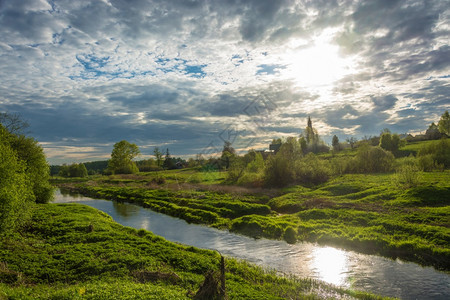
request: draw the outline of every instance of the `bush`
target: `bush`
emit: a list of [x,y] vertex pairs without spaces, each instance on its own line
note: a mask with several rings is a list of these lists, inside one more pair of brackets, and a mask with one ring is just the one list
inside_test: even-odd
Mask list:
[[264,170],[264,177],[265,183],[269,186],[278,186],[278,187],[287,185],[293,183],[295,178],[295,173],[293,165],[294,163],[287,158],[280,154],[282,152],[278,152],[275,156],[269,157]]
[[392,170],[395,159],[392,153],[381,148],[377,146],[377,147],[370,146],[366,144],[359,147],[357,154],[353,161],[354,163],[352,167],[353,171],[357,173],[367,173],[388,172]]
[[404,164],[398,168],[396,173],[395,176],[395,180],[397,184],[406,188],[414,187],[418,185],[420,182],[420,170],[418,166],[411,164]]
[[328,161],[320,160],[315,154],[309,153],[303,158],[297,161],[295,165],[295,171],[296,181],[303,183],[318,184],[326,182],[329,178],[331,171],[328,165]]
[[[419,150],[418,155],[420,161],[426,171],[430,171],[434,169],[445,168],[450,168],[450,139],[441,139],[441,140],[428,144],[424,146]],[[431,160],[433,161],[431,164]]]
[[290,226],[286,228],[283,234],[283,238],[287,243],[291,244],[295,244],[297,240],[296,236],[296,232],[293,227]]

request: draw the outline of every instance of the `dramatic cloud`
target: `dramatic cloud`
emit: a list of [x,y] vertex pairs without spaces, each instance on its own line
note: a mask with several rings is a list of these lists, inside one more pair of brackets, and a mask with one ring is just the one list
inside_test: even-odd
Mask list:
[[310,115],[321,136],[328,141],[334,133],[340,137],[374,135],[386,127],[398,133],[423,131],[449,107],[450,52],[450,12],[447,1],[391,0],[364,1],[254,0],[199,1],[165,0],[99,0],[95,1],[45,0],[0,0],[0,112],[20,113],[31,125],[31,132],[42,144],[51,163],[104,159],[108,157],[115,142],[125,139],[138,144],[145,156],[151,155],[154,146],[168,147],[175,156],[187,156],[199,153],[210,154],[220,150],[225,140],[229,140],[240,150],[264,148],[274,138],[300,134],[306,125],[306,117]]

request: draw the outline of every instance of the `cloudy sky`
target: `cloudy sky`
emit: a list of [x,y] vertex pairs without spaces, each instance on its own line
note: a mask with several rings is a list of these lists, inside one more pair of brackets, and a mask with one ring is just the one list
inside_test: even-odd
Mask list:
[[124,139],[137,144],[146,158],[150,156],[154,147],[168,148],[174,156],[187,156],[202,153],[207,155],[221,150],[224,140],[230,140],[237,149],[264,149],[273,138],[300,135],[305,125],[309,114],[320,135],[328,142],[335,133],[342,140],[350,136],[377,135],[384,127],[399,133],[424,131],[431,122],[437,122],[444,111],[450,108],[450,0],[374,0],[370,1],[322,0],[275,1],[271,0],[225,0],[221,1],[167,0],[156,1],[144,0],[0,0],[0,112],[18,113],[30,123],[30,132],[43,146],[50,162],[54,164],[105,159],[109,157],[114,143]]

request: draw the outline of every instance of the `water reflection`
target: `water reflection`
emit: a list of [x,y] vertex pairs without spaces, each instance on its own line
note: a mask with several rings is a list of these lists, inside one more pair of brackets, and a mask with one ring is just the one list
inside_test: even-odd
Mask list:
[[311,267],[312,271],[316,272],[318,278],[324,281],[335,285],[344,286],[349,286],[347,278],[349,270],[347,254],[343,251],[335,248],[329,247],[325,247],[323,248],[316,248],[312,250],[312,254]]
[[115,202],[115,201],[111,203],[113,203],[113,207],[115,211],[123,217],[126,218],[128,218],[136,216],[139,214],[139,207],[135,206],[132,206],[126,203]]
[[297,243],[291,246],[283,241],[260,239],[256,240],[251,238],[204,226],[188,224],[183,220],[164,215],[132,204],[93,199],[81,196],[76,197],[56,192],[55,202],[62,203],[74,202],[88,205],[103,211],[112,216],[115,221],[126,226],[146,229],[171,241],[206,249],[215,249],[225,255],[247,260],[251,262],[272,268],[280,272],[318,279],[340,286],[358,290],[362,290],[386,296],[392,296],[404,299],[450,299],[450,276],[445,273],[439,272],[430,267],[425,268],[413,263],[394,261],[386,258],[337,249],[330,247],[324,247],[309,243]]

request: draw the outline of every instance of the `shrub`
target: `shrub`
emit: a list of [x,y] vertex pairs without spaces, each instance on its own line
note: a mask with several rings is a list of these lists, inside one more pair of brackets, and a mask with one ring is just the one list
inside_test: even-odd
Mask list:
[[411,164],[404,164],[398,168],[396,173],[395,176],[395,180],[397,184],[406,188],[414,187],[418,185],[420,182],[420,170],[418,166]]
[[388,172],[392,170],[394,161],[394,157],[392,153],[381,148],[377,147],[370,146],[366,144],[359,147],[356,157],[354,158],[353,171],[359,173]]
[[270,157],[267,162],[264,171],[264,179],[266,184],[270,186],[284,186],[288,184],[293,183],[295,178],[295,174],[293,164],[293,162],[279,153],[282,153],[280,152],[274,156]]
[[286,228],[283,234],[283,238],[287,243],[291,244],[295,244],[297,240],[296,236],[296,232],[293,227],[290,226]]
[[326,161],[318,159],[316,155],[309,153],[303,158],[297,161],[295,165],[296,182],[307,183],[318,184],[326,182],[329,178],[331,171]]
[[[425,168],[424,169],[430,170],[430,168],[437,169],[441,164],[445,169],[450,167],[450,139],[441,139],[441,140],[428,144],[422,147],[418,152],[418,156]],[[430,162],[430,158],[432,159],[433,163]],[[428,158],[422,158],[428,156]]]

